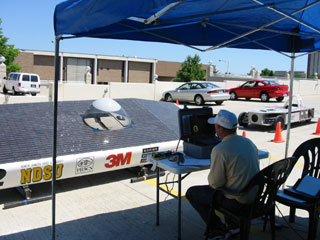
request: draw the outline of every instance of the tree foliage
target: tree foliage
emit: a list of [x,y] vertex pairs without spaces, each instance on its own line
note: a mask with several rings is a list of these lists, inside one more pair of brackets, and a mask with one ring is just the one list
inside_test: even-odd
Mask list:
[[193,57],[189,56],[187,56],[186,60],[182,63],[181,68],[177,73],[175,79],[174,77],[173,81],[178,82],[188,82],[198,80],[203,80],[205,79],[206,71],[200,67],[203,67],[200,63],[201,59],[197,54]]
[[274,72],[273,71],[268,69],[269,68],[266,68],[261,71],[261,76],[274,76]]
[[8,38],[3,36],[1,25],[2,22],[0,18],[0,56],[4,56],[6,60],[5,59],[5,63],[7,67],[7,74],[11,72],[15,72],[20,70],[21,68],[22,67],[17,64],[13,63],[15,58],[19,55],[19,50],[14,48],[14,45],[7,44],[8,40]]

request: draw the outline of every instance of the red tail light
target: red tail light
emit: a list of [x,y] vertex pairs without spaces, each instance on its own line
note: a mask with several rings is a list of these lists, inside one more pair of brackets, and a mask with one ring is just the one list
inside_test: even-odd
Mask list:
[[230,91],[227,89],[223,89],[225,90],[214,90],[207,92],[209,94],[222,92],[226,93]]
[[206,93],[210,94],[215,93],[219,93],[219,90],[213,90]]
[[18,83],[18,86],[21,87],[21,83]]

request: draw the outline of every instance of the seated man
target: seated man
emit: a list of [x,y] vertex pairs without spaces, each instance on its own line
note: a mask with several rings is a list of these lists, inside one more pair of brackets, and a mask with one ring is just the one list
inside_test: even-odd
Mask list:
[[[215,129],[217,134],[223,141],[213,148],[211,155],[211,162],[210,171],[208,177],[208,181],[209,185],[193,186],[188,189],[186,195],[192,206],[197,210],[204,221],[208,223],[210,207],[212,200],[213,193],[215,188],[222,187],[232,190],[242,190],[255,174],[259,173],[258,152],[257,148],[252,141],[247,138],[240,136],[236,134],[237,124],[237,117],[233,113],[226,110],[220,110],[216,117],[207,119],[210,124],[215,124]],[[238,226],[229,219],[225,219],[227,227],[216,214],[211,217],[211,225],[209,228],[208,236],[215,239],[224,238],[227,233],[234,233],[236,228],[239,232]],[[234,212],[239,211],[242,205],[250,202],[254,200],[255,194],[254,192],[247,196],[237,197],[230,195],[219,196],[215,203],[220,204]]]

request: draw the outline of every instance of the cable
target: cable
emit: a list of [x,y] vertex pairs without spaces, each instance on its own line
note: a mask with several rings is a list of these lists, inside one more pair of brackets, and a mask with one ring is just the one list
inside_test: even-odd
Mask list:
[[304,240],[304,238],[291,226],[285,218],[281,211],[280,210],[277,204],[275,204],[276,207],[281,215],[283,219],[291,230],[295,232],[299,237],[300,239]]
[[175,176],[176,174],[173,175],[172,186],[170,190],[169,189],[167,182],[168,178],[168,177],[170,174],[170,172],[169,172],[166,177],[165,182],[165,184],[167,191],[168,194],[167,195],[165,198],[166,201],[167,199],[170,195],[169,193],[171,193],[172,189],[173,191],[175,180]]
[[176,153],[178,150],[179,144],[181,140],[181,138],[180,136],[178,143],[177,142]]

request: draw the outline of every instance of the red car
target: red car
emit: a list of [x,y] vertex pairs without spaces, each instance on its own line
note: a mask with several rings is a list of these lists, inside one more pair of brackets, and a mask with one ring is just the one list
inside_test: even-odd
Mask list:
[[278,83],[272,80],[250,80],[240,86],[235,88],[231,88],[229,91],[230,97],[231,100],[235,100],[238,98],[247,98],[245,99],[249,100],[252,98],[260,98],[262,102],[267,102],[271,98],[276,98],[277,101],[280,102],[286,97],[289,96],[288,86],[286,85],[281,85]]

